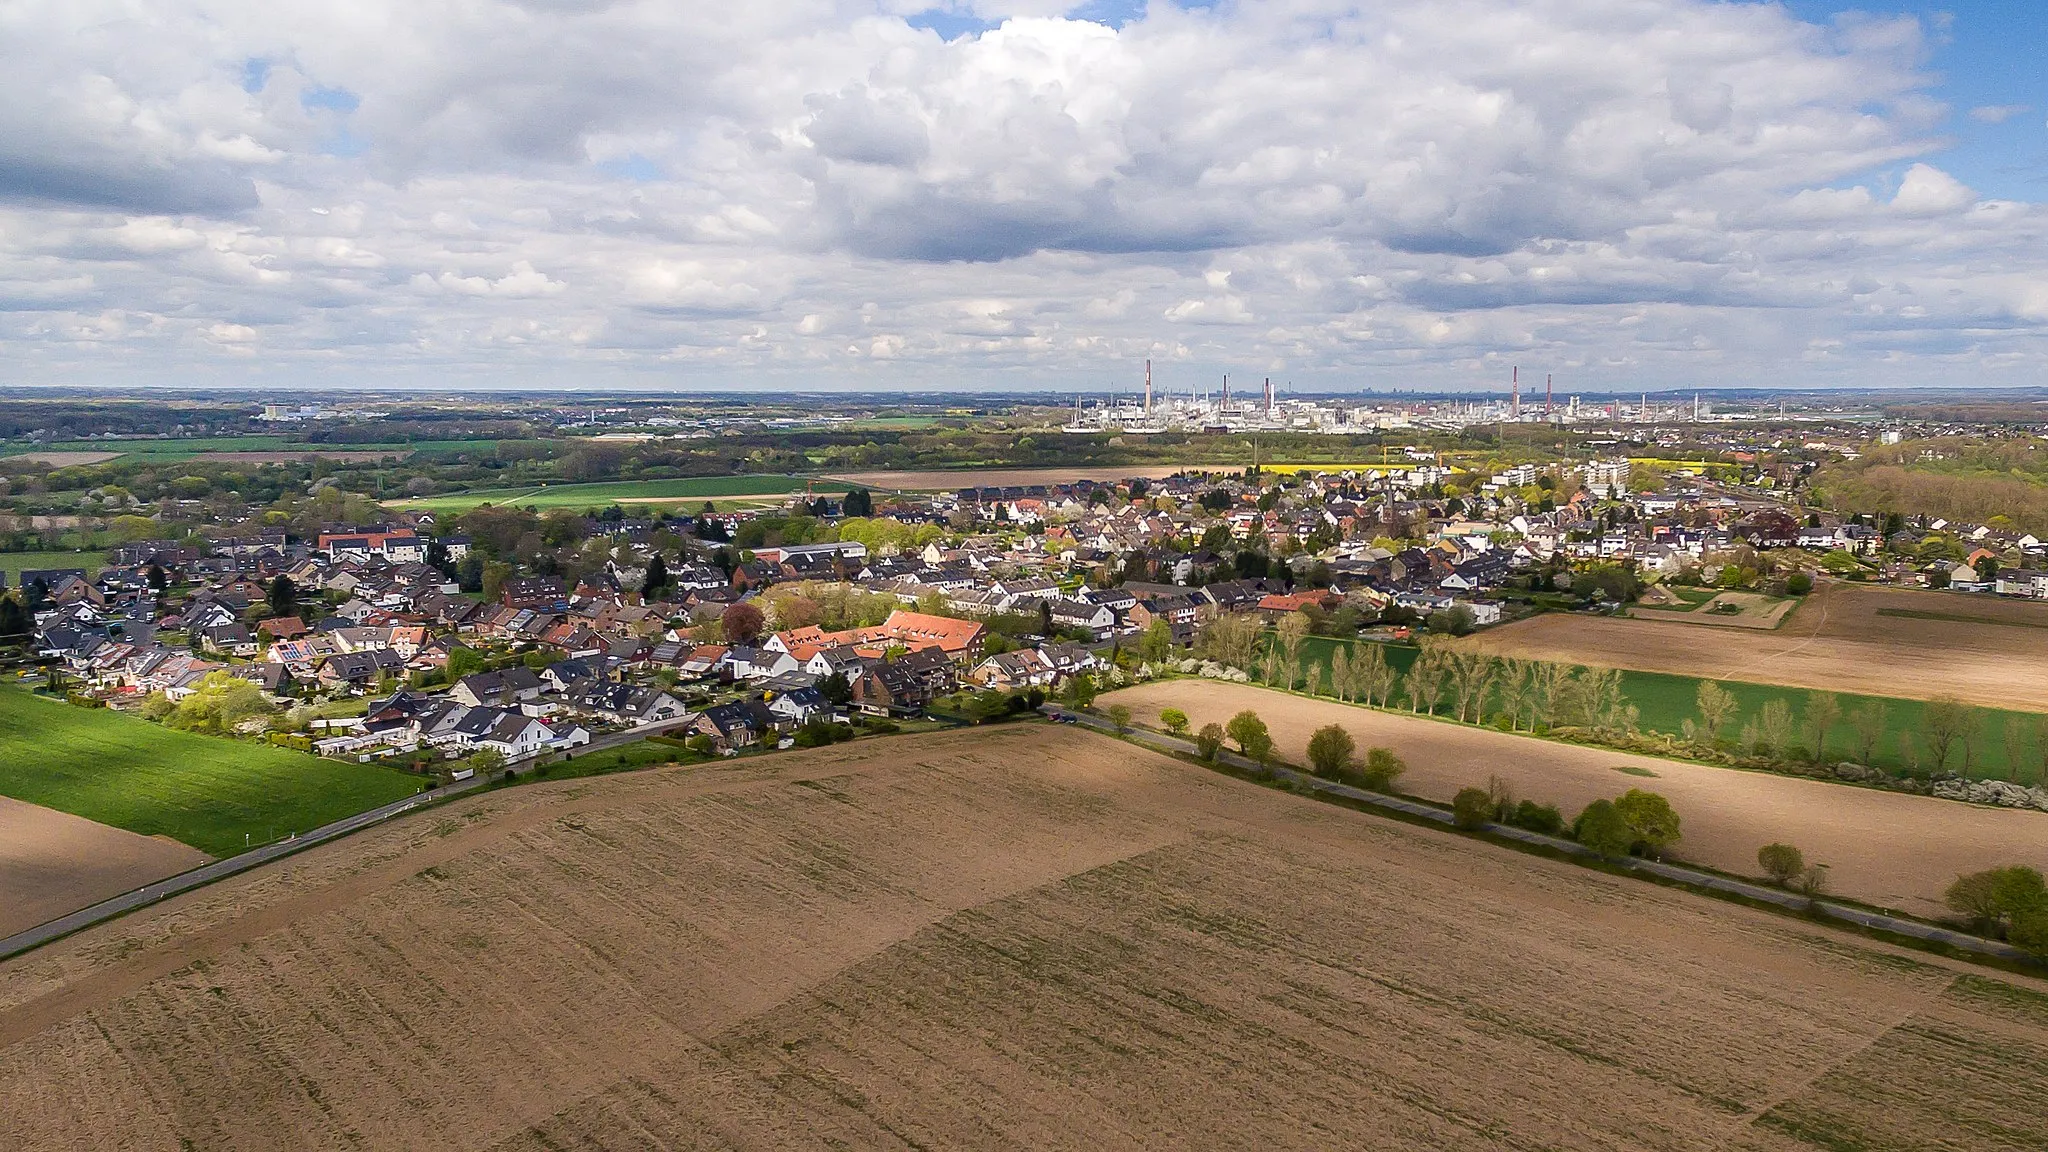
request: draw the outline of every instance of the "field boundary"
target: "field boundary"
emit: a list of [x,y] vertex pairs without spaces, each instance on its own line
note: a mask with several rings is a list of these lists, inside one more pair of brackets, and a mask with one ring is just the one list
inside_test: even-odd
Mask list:
[[[1605,858],[1578,842],[1490,822],[1466,834],[1494,843],[1694,892],[1892,938],[1888,942],[1937,951],[2037,977],[2044,975],[2044,963],[2010,945],[1916,920],[1872,911],[1841,902],[1813,899],[1702,868],[1634,857]],[[1447,829],[1454,823],[1451,810],[1421,801],[1367,790],[1317,777],[1285,764],[1263,765],[1228,750],[1219,750],[1215,763],[1201,759],[1192,741],[1132,725],[1119,732],[1108,719],[1048,703],[1042,710],[1051,715],[1069,715],[1090,729],[1216,771],[1217,764],[1255,774],[1267,774],[1318,798],[1412,823]]]
[[2048,629],[2048,621],[2024,621],[1961,613],[1953,613],[1924,610],[1882,607],[1874,610],[1874,614],[1881,617],[1928,620],[1939,622],[1962,623],[1987,626],[2044,629]]

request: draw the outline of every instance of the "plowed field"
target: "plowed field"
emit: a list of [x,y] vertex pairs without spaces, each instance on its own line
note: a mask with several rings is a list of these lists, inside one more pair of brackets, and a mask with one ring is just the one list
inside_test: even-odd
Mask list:
[[1924,699],[1945,694],[1982,706],[2048,711],[2048,604],[1979,595],[1835,584],[1814,595],[1777,630],[1698,627],[1683,614],[1642,611],[1635,618],[1547,614],[1486,631],[1470,642],[1502,655],[1874,695]]
[[0,938],[160,879],[205,864],[211,858],[195,849],[164,838],[144,836],[43,807],[0,796]]
[[1823,781],[1701,765],[1566,744],[1214,681],[1166,681],[1103,696],[1101,704],[1128,703],[1138,719],[1156,727],[1158,710],[1169,705],[1186,711],[1196,728],[1251,708],[1268,724],[1283,759],[1306,765],[1306,746],[1314,729],[1335,722],[1351,733],[1359,748],[1386,745],[1404,757],[1410,768],[1399,784],[1400,791],[1447,804],[1462,787],[1484,785],[1497,774],[1522,798],[1559,805],[1568,820],[1590,801],[1639,787],[1665,794],[1682,817],[1684,838],[1671,855],[1737,874],[1757,875],[1756,850],[1776,840],[1800,846],[1808,860],[1828,864],[1834,893],[1920,916],[1943,916],[1942,892],[1958,873],[2016,863],[2048,868],[2048,813],[1985,807]]
[[1104,1148],[1410,1149],[2039,1148],[2048,1138],[2048,997],[1798,923],[1360,815],[1212,775],[1085,733],[1021,725],[800,752],[765,761],[519,788],[382,828],[0,966],[0,1146],[43,1149]]

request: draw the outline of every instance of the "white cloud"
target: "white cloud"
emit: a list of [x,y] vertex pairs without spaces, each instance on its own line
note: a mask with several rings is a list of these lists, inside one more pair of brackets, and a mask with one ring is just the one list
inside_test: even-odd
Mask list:
[[[1001,25],[948,43],[905,22],[923,0],[778,0],[743,6],[481,0],[465,5],[166,0],[143,17],[121,0],[28,0],[0,9],[0,361],[82,381],[177,380],[182,358],[243,327],[262,338],[229,340],[286,380],[444,379],[452,367],[503,381],[609,380],[650,364],[704,366],[722,384],[1068,383],[1130,373],[1144,356],[1191,373],[1284,363],[1299,382],[1419,384],[1471,381],[1504,354],[1580,367],[1594,383],[1787,381],[1786,365],[1820,383],[1876,363],[1899,382],[1948,379],[1966,362],[2015,378],[2042,355],[2040,207],[1985,200],[1928,161],[1947,112],[1918,68],[1926,30],[1904,17],[1803,25],[1776,4],[1667,0],[1274,1],[1185,10],[1160,0],[1120,29],[1073,18],[1063,0],[948,0],[941,8]],[[1976,108],[1989,123],[2024,109]]]
[[1972,119],[1985,124],[1999,124],[2031,110],[2030,106],[2021,104],[1982,106],[1972,108],[1969,113]]

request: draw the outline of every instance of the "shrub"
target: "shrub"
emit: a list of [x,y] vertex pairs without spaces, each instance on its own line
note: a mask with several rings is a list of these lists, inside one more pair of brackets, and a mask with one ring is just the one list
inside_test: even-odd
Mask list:
[[1969,919],[1975,927],[1988,932],[2008,930],[2022,920],[2048,915],[2048,887],[2038,869],[2022,866],[2008,866],[1958,876],[1945,891],[1944,900],[1951,910]]
[[1757,855],[1758,864],[1770,881],[1781,886],[1787,885],[1805,871],[1806,866],[1801,851],[1792,845],[1781,843],[1771,843],[1759,849]]
[[1484,788],[1468,787],[1459,791],[1454,797],[1452,806],[1454,827],[1469,830],[1481,828],[1491,821],[1493,814],[1493,798]]
[[1372,791],[1388,792],[1407,769],[1405,761],[1390,749],[1383,747],[1373,747],[1368,750],[1363,773],[1363,786]]
[[1610,858],[1626,855],[1636,835],[1611,801],[1602,799],[1594,801],[1585,808],[1575,820],[1572,831],[1575,839],[1601,856]]
[[1214,761],[1221,749],[1225,738],[1224,728],[1213,722],[1203,726],[1197,734],[1195,740],[1198,754],[1203,760]]
[[1183,734],[1187,731],[1189,724],[1189,719],[1185,712],[1179,709],[1170,707],[1161,710],[1159,717],[1162,724],[1169,732],[1178,735]]
[[1508,821],[1515,826],[1531,831],[1548,835],[1556,835],[1564,829],[1565,821],[1559,809],[1553,805],[1541,805],[1529,800],[1523,800],[1515,808]]
[[1331,724],[1320,728],[1312,735],[1308,744],[1308,754],[1311,768],[1315,775],[1330,779],[1339,779],[1352,764],[1356,749],[1354,738],[1340,725]]
[[1116,733],[1120,735],[1128,732],[1131,726],[1132,709],[1127,705],[1119,703],[1110,706],[1107,710],[1107,715]]
[[1807,573],[1802,571],[1791,574],[1786,581],[1786,591],[1789,595],[1802,596],[1811,592],[1813,587],[1813,578]]
[[1660,857],[1666,848],[1681,839],[1680,819],[1665,798],[1658,794],[1638,789],[1631,789],[1614,803],[1614,807],[1632,834],[1630,850],[1640,850],[1648,855]]
[[1225,735],[1238,744],[1240,753],[1264,766],[1272,751],[1272,739],[1265,723],[1254,711],[1247,709],[1236,714],[1225,727]]

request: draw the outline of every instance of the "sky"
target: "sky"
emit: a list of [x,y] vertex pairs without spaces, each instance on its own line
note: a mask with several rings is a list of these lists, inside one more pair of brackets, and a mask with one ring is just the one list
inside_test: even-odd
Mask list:
[[0,7],[0,383],[106,386],[1134,390],[1148,357],[1163,388],[1212,388],[1221,372],[1307,389],[1486,388],[1554,372],[1561,388],[2048,386],[2048,17],[2037,0],[1740,3],[1721,0],[1151,0],[768,0],[725,6],[654,0],[14,0]]

